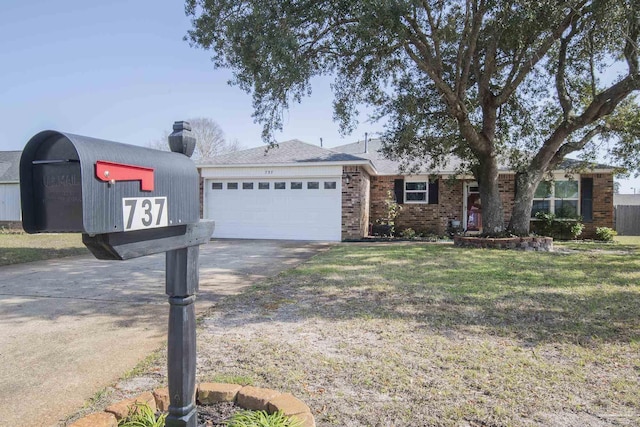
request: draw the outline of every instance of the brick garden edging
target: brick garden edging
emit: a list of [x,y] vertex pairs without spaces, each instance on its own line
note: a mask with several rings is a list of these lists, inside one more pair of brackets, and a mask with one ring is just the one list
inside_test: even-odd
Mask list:
[[488,238],[461,236],[454,236],[454,245],[461,247],[483,248],[504,249],[511,249],[529,251],[538,251],[553,252],[553,239],[549,237],[523,237],[501,238]]
[[[310,409],[305,403],[288,393],[281,393],[271,389],[220,383],[202,383],[197,386],[197,402],[202,405],[213,404],[223,402],[233,402],[241,408],[251,410],[263,410],[269,413],[280,411],[287,416],[296,418],[301,422],[303,427],[316,427],[315,421]],[[130,407],[137,403],[147,403],[153,411],[167,412],[169,404],[168,388],[161,388],[153,391],[143,393],[133,398],[123,400],[108,407],[102,412],[90,414],[72,423],[67,427],[117,427],[118,421],[127,415]]]

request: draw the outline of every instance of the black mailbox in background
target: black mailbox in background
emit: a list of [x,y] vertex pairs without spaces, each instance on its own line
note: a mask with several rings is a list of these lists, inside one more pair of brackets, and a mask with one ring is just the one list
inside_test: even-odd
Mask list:
[[184,225],[199,222],[199,178],[194,163],[184,155],[54,131],[43,131],[32,137],[24,149],[20,164],[21,195],[24,229],[29,233],[54,232],[79,232],[92,236],[101,234]]

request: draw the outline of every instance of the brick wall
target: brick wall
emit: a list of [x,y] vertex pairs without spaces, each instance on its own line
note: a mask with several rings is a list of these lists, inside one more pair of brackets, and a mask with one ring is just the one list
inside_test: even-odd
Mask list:
[[[443,178],[439,179],[439,205],[405,203],[402,210],[396,221],[396,230],[402,230],[409,227],[419,232],[430,232],[440,234],[444,233],[450,220],[463,220],[463,190],[465,181]],[[589,177],[594,179],[593,196],[593,221],[585,224],[585,229],[582,238],[595,238],[595,228],[603,226],[614,228],[613,199],[613,174],[607,174],[583,174],[582,177]],[[375,223],[377,219],[384,217],[384,201],[389,190],[393,194],[395,179],[404,179],[400,174],[396,176],[371,176],[371,222]],[[510,220],[514,202],[515,184],[515,174],[500,174],[498,184],[505,214],[505,226]]]
[[[368,235],[369,213],[370,212],[369,203],[370,198],[369,194],[370,176],[363,168],[356,166],[343,166],[342,187],[342,240],[359,239]],[[347,184],[347,175],[349,178]]]
[[[463,181],[449,181],[441,178],[438,183],[439,199],[439,204],[413,203],[406,203],[402,205],[402,209],[396,220],[396,230],[400,231],[407,228],[411,228],[420,233],[429,233],[444,234],[450,220],[462,220]],[[371,222],[375,223],[378,219],[386,217],[384,201],[388,198],[389,190],[393,198],[394,183],[395,179],[403,179],[403,176],[371,176]]]
[[589,178],[593,178],[593,221],[584,223],[585,227],[580,237],[588,239],[595,238],[595,231],[597,227],[605,227],[614,228],[613,187],[614,181],[612,173],[605,173],[601,174],[584,174],[580,177]]
[[515,174],[499,174],[499,178],[498,185],[501,198],[503,206],[504,212],[505,227],[507,226],[511,218],[511,214],[513,207],[514,203],[515,191]]

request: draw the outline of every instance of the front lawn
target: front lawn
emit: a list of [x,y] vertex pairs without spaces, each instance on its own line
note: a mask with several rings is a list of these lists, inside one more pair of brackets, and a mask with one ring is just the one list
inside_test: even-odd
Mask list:
[[527,253],[511,251],[462,249],[447,245],[412,243],[343,244],[240,295],[225,298],[200,322],[198,379],[205,382],[225,377],[246,377],[256,385],[294,393],[313,409],[319,426],[628,426],[640,424],[640,249],[635,245],[584,246],[556,253]]
[[84,254],[89,252],[84,245],[80,234],[37,234],[31,235],[23,232],[11,231],[4,231],[0,233],[0,266],[5,265],[35,261]]

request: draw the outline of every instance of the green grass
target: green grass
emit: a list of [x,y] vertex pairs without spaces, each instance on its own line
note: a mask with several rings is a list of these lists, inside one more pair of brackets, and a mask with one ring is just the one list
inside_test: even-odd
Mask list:
[[293,269],[261,283],[242,295],[227,298],[216,306],[215,314],[203,321],[199,341],[206,356],[199,375],[246,375],[257,379],[256,384],[293,392],[315,410],[318,425],[445,425],[546,426],[567,423],[573,425],[637,425],[640,419],[640,248],[633,241],[609,245],[598,243],[568,243],[581,248],[550,253],[465,249],[444,245],[412,243],[376,245],[342,244]]
[[[341,296],[326,308],[338,318],[363,316],[427,321],[433,326],[470,325],[476,323],[497,333],[533,341],[563,339],[570,337],[596,337],[600,339],[625,340],[638,336],[640,325],[634,319],[640,311],[640,248],[627,249],[631,253],[585,252],[577,254],[524,253],[515,251],[467,250],[431,245],[400,245],[383,248],[358,248],[343,246],[333,251],[319,262],[314,260],[289,273],[312,285],[302,289],[310,293]],[[395,309],[395,304],[414,307],[411,315]]]
[[617,236],[613,239],[618,243],[619,243],[627,245],[634,245],[640,247],[640,236]]
[[228,427],[303,427],[301,423],[294,417],[287,417],[280,411],[270,414],[265,411],[240,411],[232,416],[225,424]]
[[144,373],[148,372],[149,368],[156,365],[164,357],[164,353],[166,353],[166,348],[163,348],[156,350],[141,361],[137,363],[135,367],[128,371],[124,373],[121,379],[126,380],[140,375]]
[[592,251],[596,250],[607,251],[623,251],[632,252],[640,250],[640,236],[615,236],[613,242],[604,242],[587,240],[583,241],[579,240],[575,241],[568,241],[554,242],[554,247],[561,248],[582,251]]
[[245,386],[249,385],[250,386],[254,385],[254,379],[248,376],[229,375],[221,374],[217,374],[207,378],[205,382],[222,383],[233,384],[237,384]]
[[2,232],[0,235],[0,266],[5,265],[29,262],[48,259],[58,258],[83,254],[89,253],[84,245],[80,234],[36,234],[32,235],[18,232]]

